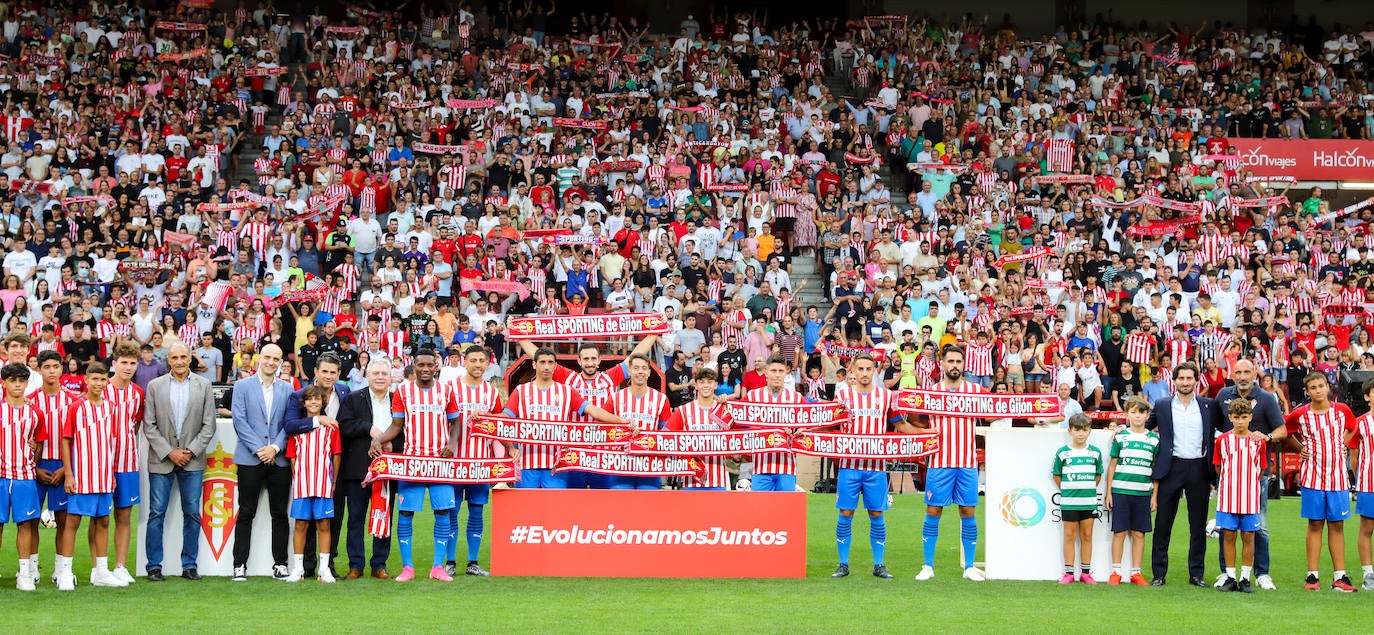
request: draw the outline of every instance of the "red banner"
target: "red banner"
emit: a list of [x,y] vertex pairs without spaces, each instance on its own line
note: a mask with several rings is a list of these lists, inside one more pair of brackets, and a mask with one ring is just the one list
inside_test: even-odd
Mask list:
[[587,336],[644,336],[668,333],[670,325],[659,313],[625,313],[619,314],[538,316],[530,317],[514,317],[509,320],[507,337],[511,340],[550,340],[575,339]]
[[534,229],[526,230],[520,234],[522,240],[564,235],[570,235],[574,233],[573,230],[566,228],[552,228],[548,229]]
[[1366,314],[1368,311],[1365,306],[1359,305],[1329,305],[1321,308],[1324,315],[1334,317],[1357,316]]
[[797,493],[757,493],[676,491],[569,490],[504,489],[493,492],[491,564],[494,576],[713,578],[732,577],[770,578],[806,576],[806,494]]
[[616,451],[581,448],[569,448],[559,452],[558,461],[551,472],[558,473],[570,471],[578,471],[609,475],[647,477],[684,476],[698,476],[705,470],[705,464],[696,457],[634,455]]
[[1313,222],[1319,225],[1332,221],[1374,205],[1374,196],[1365,200],[1357,202],[1340,209],[1313,218]]
[[419,142],[414,142],[411,146],[412,151],[431,154],[459,154],[463,152],[467,149],[467,145],[444,145]]
[[1238,152],[1244,165],[1256,176],[1290,176],[1299,180],[1369,180],[1374,173],[1374,141],[1351,140],[1229,138],[1229,142]]
[[789,446],[789,434],[779,430],[728,430],[724,431],[654,431],[640,433],[631,442],[627,453],[639,455],[658,455],[704,457],[749,455],[768,452],[785,451]]
[[182,53],[168,53],[158,54],[157,60],[163,62],[169,62],[182,61],[207,55],[211,52],[208,48],[203,47]]
[[834,402],[800,403],[766,403],[737,400],[727,401],[727,407],[735,424],[741,426],[784,428],[814,428],[834,426],[847,420],[848,416],[843,406]]
[[741,184],[713,183],[704,188],[708,191],[717,192],[748,192],[750,188],[748,184]]
[[207,29],[206,25],[198,23],[163,21],[155,22],[155,28],[161,30],[186,31],[203,31]]
[[604,120],[588,120],[572,118],[553,118],[552,122],[554,126],[559,127],[603,131],[609,129],[609,122]]
[[168,244],[178,246],[184,249],[190,249],[196,242],[196,236],[193,234],[169,230],[163,232],[163,240]]
[[1094,182],[1094,176],[1086,174],[1055,174],[1053,175],[1042,175],[1033,177],[1032,181],[1037,184],[1090,184]]
[[114,203],[114,199],[107,195],[78,195],[64,198],[60,203],[64,206],[71,204],[82,204],[88,202]]
[[1135,225],[1129,228],[1126,232],[1128,236],[1163,236],[1175,234],[1184,227],[1201,223],[1201,215],[1196,215],[1173,220],[1155,221],[1148,225]]
[[448,107],[454,109],[481,109],[494,107],[498,102],[494,99],[450,99],[446,102]]
[[499,293],[515,293],[523,300],[529,296],[529,290],[527,286],[518,282],[503,280],[488,280],[462,279],[461,292],[479,291],[483,292],[492,291]]
[[595,422],[531,421],[495,415],[477,415],[467,423],[467,431],[471,436],[512,443],[559,446],[592,447],[628,444],[634,433],[630,426]]
[[595,173],[622,172],[629,172],[636,171],[643,166],[638,160],[627,160],[625,161],[604,162],[590,167],[589,171]]
[[363,484],[379,483],[373,489],[369,507],[369,533],[382,539],[390,535],[390,509],[389,480],[447,484],[487,484],[515,482],[518,478],[518,470],[513,459],[508,458],[490,459],[466,459],[431,457],[419,457],[390,454],[381,454],[373,460]]
[[925,432],[914,434],[892,434],[870,435],[803,432],[792,441],[792,450],[798,454],[839,459],[897,460],[918,458],[934,454],[938,449],[938,432]]
[[277,66],[273,67],[255,66],[243,67],[242,75],[245,77],[267,77],[285,74],[288,71],[286,67]]
[[1230,203],[1233,207],[1240,208],[1269,208],[1281,206],[1291,206],[1291,203],[1287,197],[1280,195],[1253,199],[1231,198]]
[[996,268],[1002,268],[1008,264],[1032,260],[1038,258],[1051,255],[1055,252],[1049,247],[1035,247],[1019,254],[1010,254],[1004,255],[999,258],[993,263]]
[[233,202],[229,203],[213,202],[207,202],[198,204],[196,208],[199,211],[217,212],[221,211],[246,210],[253,209],[260,206],[258,203],[251,201]]
[[903,389],[897,396],[892,409],[900,412],[939,416],[981,418],[1002,418],[1049,417],[1062,415],[1062,404],[1057,395],[1043,394],[1017,394],[961,393],[922,389]]
[[326,34],[336,33],[349,34],[363,34],[365,31],[364,27],[360,26],[336,26],[328,26],[324,29]]
[[887,358],[887,353],[886,349],[846,346],[831,342],[825,342],[825,348],[827,353],[842,360],[848,360],[862,354],[866,354],[873,358],[876,364],[883,364]]

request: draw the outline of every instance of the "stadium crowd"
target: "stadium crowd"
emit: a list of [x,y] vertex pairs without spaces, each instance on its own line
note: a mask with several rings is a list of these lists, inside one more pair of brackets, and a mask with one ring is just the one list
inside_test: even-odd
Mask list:
[[[97,1],[75,8],[4,4],[0,70],[7,149],[0,158],[0,223],[7,241],[0,304],[8,360],[32,366],[28,390],[39,389],[44,352],[56,352],[62,389],[84,394],[91,365],[145,389],[189,350],[191,372],[216,385],[251,379],[266,367],[295,391],[312,384],[368,389],[370,368],[387,367],[392,388],[413,377],[421,350],[439,353],[438,381],[458,381],[470,346],[486,350],[485,380],[499,380],[522,350],[503,331],[507,316],[660,311],[674,327],[650,347],[674,409],[696,400],[694,371],[713,369],[723,398],[769,387],[769,359],[785,360],[785,386],[801,397],[827,400],[845,388],[851,358],[878,359],[877,380],[890,389],[934,386],[942,379],[941,349],[963,346],[965,379],[995,392],[1059,393],[1065,415],[1023,423],[1066,427],[1075,413],[1121,411],[1134,395],[1155,402],[1175,394],[1174,377],[1187,361],[1200,367],[1198,394],[1217,398],[1247,362],[1285,413],[1306,401],[1305,375],[1374,368],[1374,336],[1365,306],[1374,259],[1366,234],[1374,206],[1333,210],[1329,193],[1249,174],[1226,140],[1238,137],[1371,139],[1374,30],[1078,23],[1035,37],[1004,19],[880,16],[849,22],[724,12],[659,35],[642,22],[541,3],[504,2],[447,15],[350,7],[344,19],[266,5],[214,12],[191,0],[162,13]],[[117,350],[138,350],[137,369],[121,378]],[[229,417],[239,401],[214,406]]]

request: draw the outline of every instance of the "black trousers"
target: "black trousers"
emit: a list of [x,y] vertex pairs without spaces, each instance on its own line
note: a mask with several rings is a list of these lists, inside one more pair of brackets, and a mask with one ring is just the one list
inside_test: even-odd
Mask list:
[[[331,560],[337,557],[341,531],[346,526],[348,536],[345,545],[349,569],[363,570],[366,557],[364,546],[367,535],[367,524],[372,486],[363,487],[361,480],[348,479],[337,481],[334,496],[335,514],[331,521],[331,541],[330,548]],[[373,570],[384,570],[389,556],[391,544],[388,538],[372,538],[372,557],[369,564]],[[304,571],[312,576],[317,572],[318,562],[317,535],[313,530],[307,533],[303,564]],[[395,492],[393,487],[390,498],[394,509]]]
[[1200,577],[1204,575],[1206,540],[1205,528],[1210,505],[1210,471],[1206,459],[1180,459],[1174,458],[1168,472],[1158,485],[1157,506],[1152,549],[1152,570],[1154,579],[1164,579],[1167,573],[1170,541],[1180,502],[1186,497],[1189,528],[1188,572],[1190,577]]
[[239,513],[235,528],[233,556],[234,566],[243,566],[247,564],[251,547],[252,529],[262,490],[266,489],[268,496],[268,508],[271,518],[271,547],[274,564],[283,565],[287,564],[288,544],[290,537],[290,528],[288,516],[292,478],[290,468],[266,464],[237,466],[238,482]]

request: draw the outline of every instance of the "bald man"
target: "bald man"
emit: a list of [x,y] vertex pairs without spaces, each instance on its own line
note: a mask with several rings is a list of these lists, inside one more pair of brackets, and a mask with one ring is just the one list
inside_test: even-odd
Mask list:
[[216,410],[211,382],[191,372],[192,350],[179,341],[170,347],[168,354],[169,373],[150,380],[146,389],[143,426],[148,442],[149,513],[145,539],[147,559],[146,570],[148,579],[154,582],[162,580],[163,522],[168,509],[171,490],[174,483],[179,491],[182,516],[181,575],[188,580],[198,580],[197,563],[201,529],[201,494],[206,451],[216,432]]
[[[1232,371],[1234,385],[1225,387],[1218,393],[1217,400],[1222,412],[1227,412],[1231,401],[1241,397],[1252,401],[1252,417],[1249,429],[1252,437],[1271,442],[1285,439],[1287,433],[1281,408],[1275,395],[1258,387],[1257,366],[1249,358],[1236,361]],[[1269,573],[1270,564],[1269,537],[1267,530],[1267,511],[1268,489],[1274,476],[1267,473],[1261,479],[1260,515],[1261,519],[1260,529],[1256,532],[1254,562],[1257,587],[1273,591],[1276,587]],[[1224,560],[1219,577],[1226,577]],[[1231,430],[1229,420],[1223,425],[1223,430]]]
[[236,381],[233,388],[231,407],[232,422],[238,439],[233,458],[238,474],[238,489],[239,515],[235,528],[233,581],[246,581],[253,525],[262,491],[266,488],[271,519],[271,547],[274,564],[272,573],[274,578],[285,579],[287,575],[288,510],[292,477],[289,465],[283,451],[286,445],[285,414],[292,387],[276,378],[283,356],[282,349],[274,344],[267,344],[259,352],[256,374]]

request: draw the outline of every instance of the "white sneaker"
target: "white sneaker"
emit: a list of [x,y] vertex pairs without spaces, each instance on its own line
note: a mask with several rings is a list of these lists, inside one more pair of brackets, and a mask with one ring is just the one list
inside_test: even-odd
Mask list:
[[1267,590],[1276,590],[1276,586],[1269,573],[1255,577],[1255,583],[1260,589]]
[[41,577],[39,569],[35,563],[35,566],[31,567],[31,574],[32,582],[36,585],[41,581]]
[[71,574],[57,575],[56,583],[58,591],[74,591],[76,587],[76,583],[75,576]]
[[20,591],[35,591],[36,589],[35,583],[32,576],[17,576],[16,581],[16,589]]
[[112,575],[118,580],[125,583],[127,585],[132,585],[136,581],[135,579],[124,566],[120,566],[112,571]]
[[981,570],[975,567],[967,567],[963,573],[963,578],[973,581],[985,581],[987,578],[985,573]]
[[303,570],[293,570],[295,569],[289,571],[285,578],[280,578],[282,581],[294,583],[303,580]]
[[113,587],[120,588],[128,586],[128,584],[118,579],[111,571],[97,568],[91,569],[90,582],[93,586],[102,587]]
[[919,573],[915,576],[915,580],[920,581],[930,580],[936,575],[932,567],[927,565],[923,565]]
[[1230,577],[1223,571],[1217,578],[1214,584],[1214,588],[1218,588],[1222,587],[1225,582]]
[[336,578],[329,572],[328,567],[324,567],[321,571],[318,577],[318,581],[322,583],[336,583]]

